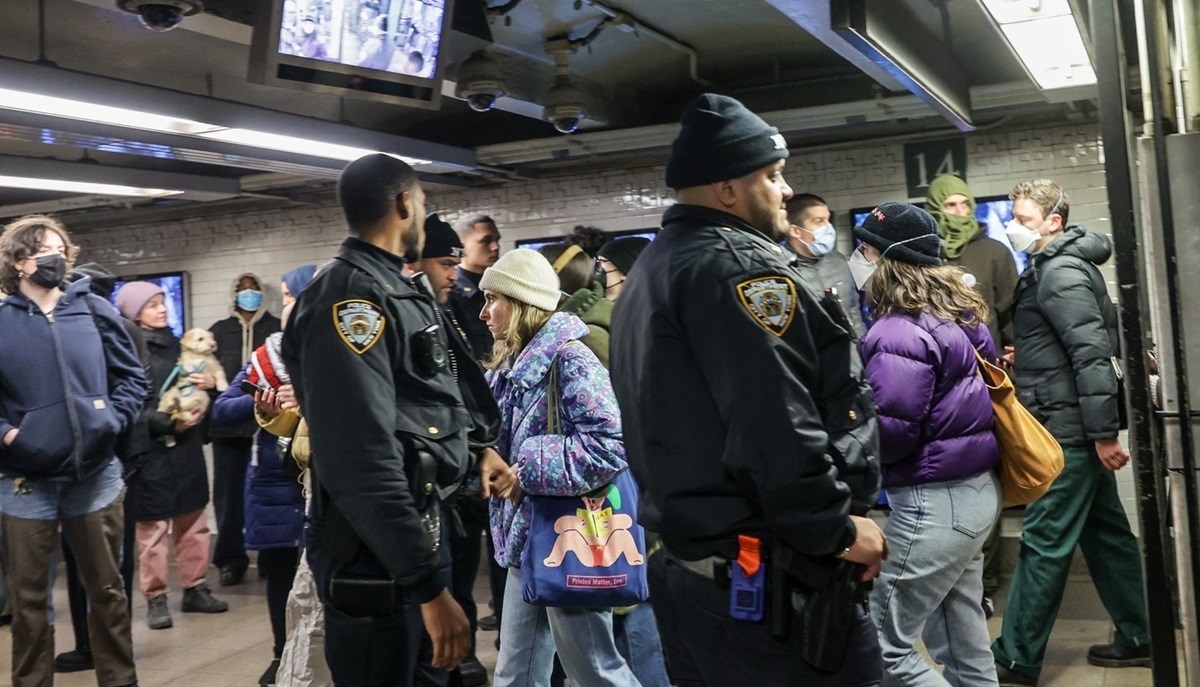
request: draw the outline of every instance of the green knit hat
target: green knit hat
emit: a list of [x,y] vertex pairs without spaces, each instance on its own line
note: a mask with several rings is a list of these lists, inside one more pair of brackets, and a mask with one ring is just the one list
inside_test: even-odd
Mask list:
[[[980,226],[974,215],[976,204],[974,196],[964,180],[956,176],[947,174],[938,176],[930,183],[927,195],[927,210],[934,217],[938,224],[938,233],[942,243],[943,252],[949,259],[958,259],[965,247],[980,233]],[[970,211],[968,215],[962,216],[946,213],[943,208],[946,199],[954,195],[962,195],[967,198]]]
[[927,195],[927,210],[931,212],[941,211],[946,198],[952,195],[959,194],[967,196],[973,213],[975,206],[975,198],[965,181],[955,175],[945,174],[937,177],[929,184]]

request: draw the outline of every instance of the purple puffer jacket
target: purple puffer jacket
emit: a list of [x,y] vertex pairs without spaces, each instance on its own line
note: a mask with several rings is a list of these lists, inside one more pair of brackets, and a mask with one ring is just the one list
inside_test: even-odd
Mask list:
[[937,318],[927,312],[918,317],[894,314],[881,317],[858,344],[867,379],[875,392],[885,488],[966,478],[994,467],[999,461],[999,449],[992,430],[994,417],[988,391],[979,374],[973,347],[989,360],[995,360],[996,350],[986,326],[967,327]]

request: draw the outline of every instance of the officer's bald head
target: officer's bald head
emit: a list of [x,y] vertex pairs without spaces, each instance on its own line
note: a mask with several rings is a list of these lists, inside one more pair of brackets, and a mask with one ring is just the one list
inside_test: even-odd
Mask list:
[[377,153],[362,157],[350,163],[344,168],[338,182],[338,196],[351,233],[359,236],[375,227],[395,209],[398,196],[415,188],[419,184],[415,171],[405,162],[389,155]]

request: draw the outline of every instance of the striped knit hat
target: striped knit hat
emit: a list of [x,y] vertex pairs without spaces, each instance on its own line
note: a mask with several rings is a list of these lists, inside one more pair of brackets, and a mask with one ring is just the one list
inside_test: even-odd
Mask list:
[[291,380],[284,365],[281,355],[282,332],[277,332],[268,336],[262,345],[255,350],[249,360],[247,377],[250,382],[260,386],[265,384],[275,390],[284,385],[291,384]]

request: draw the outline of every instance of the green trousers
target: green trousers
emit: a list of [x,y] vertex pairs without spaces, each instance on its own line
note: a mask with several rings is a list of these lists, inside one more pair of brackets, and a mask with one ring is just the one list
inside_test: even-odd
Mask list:
[[1057,616],[1076,544],[1081,549],[1102,603],[1116,626],[1115,643],[1132,648],[1149,644],[1142,569],[1137,541],[1130,529],[1128,519],[1120,503],[1114,473],[1104,468],[1093,448],[1065,449],[1065,467],[1044,497],[1026,507],[1020,551],[1004,611],[1001,635],[991,646],[998,664],[1025,674],[1039,675],[1049,636]]

